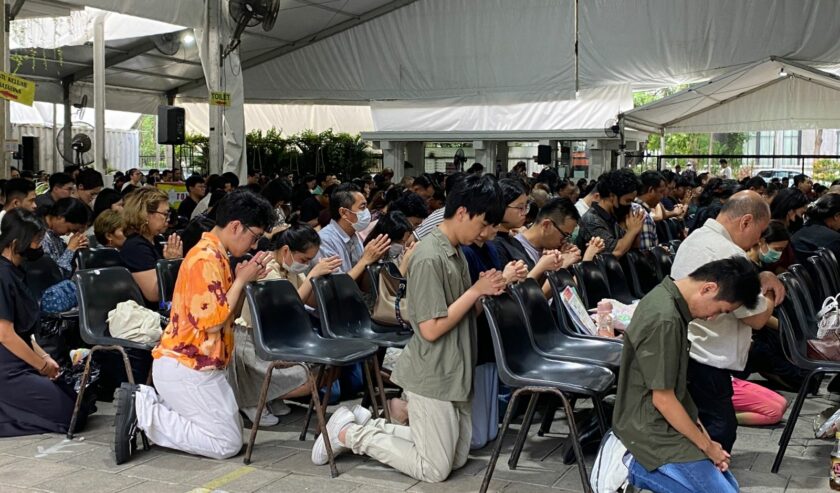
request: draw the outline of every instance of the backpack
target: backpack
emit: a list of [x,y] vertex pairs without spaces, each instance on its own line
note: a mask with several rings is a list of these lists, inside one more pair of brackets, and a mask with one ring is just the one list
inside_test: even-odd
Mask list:
[[624,491],[627,487],[629,471],[623,459],[627,450],[611,429],[604,437],[601,443],[598,454],[590,474],[590,485],[594,493],[612,493]]

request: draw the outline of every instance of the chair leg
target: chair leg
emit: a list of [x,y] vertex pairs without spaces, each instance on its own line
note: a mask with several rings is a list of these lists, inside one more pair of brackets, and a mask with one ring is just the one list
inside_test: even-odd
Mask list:
[[373,379],[370,369],[371,364],[370,360],[366,360],[362,362],[368,395],[370,399],[374,417],[378,417],[379,413],[375,390],[374,388]]
[[799,415],[810,385],[810,382],[815,375],[820,373],[816,371],[812,371],[807,376],[803,382],[798,393],[785,427],[779,442],[779,448],[773,464],[771,468],[771,473],[777,473],[779,469]]
[[564,393],[556,389],[552,389],[555,394],[559,396],[564,406],[564,409],[567,416],[570,437],[569,438],[572,442],[572,447],[575,455],[584,492],[588,493],[592,493],[587,472],[582,449],[579,437],[572,406]]
[[[272,362],[267,368],[263,382],[258,403],[256,415],[256,419],[252,424],[250,435],[245,454],[244,463],[248,466],[251,462],[251,457],[256,437],[259,427],[259,421],[266,404],[267,396],[272,376],[274,369],[278,366],[277,362]],[[309,378],[309,372],[307,368],[307,378]]]
[[[306,439],[308,428],[311,420],[311,416],[314,408],[314,401],[310,400],[303,426],[303,428],[299,437],[299,441],[305,441]],[[317,374],[315,377],[315,390],[317,391],[322,383],[323,377],[326,370],[326,366],[319,366]]]
[[599,427],[599,430],[602,436],[607,434],[608,427],[608,418],[603,407],[603,402],[600,396],[593,396],[592,399],[593,405],[595,409]]
[[508,429],[512,418],[513,410],[521,392],[521,388],[513,392],[512,396],[507,408],[501,429],[496,439],[496,443],[485,473],[485,475],[480,489],[480,493],[486,493],[502,448],[504,436]]
[[530,426],[533,420],[537,402],[539,397],[539,393],[532,393],[519,433],[517,435],[511,455],[508,462],[509,469],[515,470],[518,463],[518,460],[525,443]]
[[556,411],[558,407],[557,402],[553,399],[549,399],[545,413],[541,422],[541,425],[539,429],[537,434],[541,437],[550,432],[550,429],[553,422]]
[[373,372],[375,376],[376,380],[376,384],[379,390],[379,395],[381,400],[381,404],[383,408],[384,417],[387,422],[391,421],[389,408],[387,404],[387,398],[386,394],[381,370],[377,356],[372,359],[373,365]]
[[326,420],[325,416],[326,404],[321,402],[315,380],[310,373],[309,375],[311,384],[312,402],[314,403],[315,411],[317,416],[320,433],[324,441],[328,457],[328,461],[330,465],[330,475],[332,479],[338,476],[338,472],[334,460],[334,456],[326,426]]
[[66,438],[72,440],[73,438],[76,424],[81,405],[83,401],[84,394],[91,370],[91,365],[93,353],[97,349],[92,349],[86,358],[84,371],[82,377],[80,388],[78,393],[70,423],[66,436]]

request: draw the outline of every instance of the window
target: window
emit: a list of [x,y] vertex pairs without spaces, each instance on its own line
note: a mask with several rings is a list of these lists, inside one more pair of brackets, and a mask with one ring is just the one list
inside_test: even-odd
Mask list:
[[[799,154],[801,149],[801,131],[797,130],[790,130],[788,131],[783,131],[781,136],[782,144],[782,149],[780,154],[789,155]],[[790,168],[798,166],[798,159],[794,158],[785,158],[779,160],[779,167]]]

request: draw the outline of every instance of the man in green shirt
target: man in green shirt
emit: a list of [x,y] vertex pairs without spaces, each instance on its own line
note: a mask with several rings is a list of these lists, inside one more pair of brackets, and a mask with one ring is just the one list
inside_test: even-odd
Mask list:
[[[417,245],[409,264],[407,290],[411,304],[409,319],[415,333],[399,358],[391,380],[403,387],[408,398],[410,427],[390,424],[383,419],[369,420],[370,416],[356,415],[345,407],[339,408],[330,419],[327,428],[332,450],[337,454],[349,449],[358,454],[365,454],[418,480],[430,482],[444,481],[452,470],[462,467],[467,461],[471,437],[471,402],[476,353],[476,322],[477,302],[483,296],[497,295],[504,290],[505,282],[500,271],[484,271],[477,282],[471,286],[468,266],[460,247],[474,242],[489,224],[499,224],[504,214],[504,204],[499,187],[493,178],[474,175],[466,178],[447,195],[443,222]],[[322,435],[313,446],[312,459],[315,464],[327,464],[326,448]]]
[[760,291],[759,275],[749,260],[738,256],[704,264],[684,279],[674,281],[669,277],[642,299],[626,332],[618,381],[618,388],[613,420],[613,430],[633,457],[629,467],[629,482],[637,487],[657,492],[738,492],[737,482],[728,470],[730,457],[720,444],[711,440],[698,419],[698,411],[687,390],[686,379],[690,345],[687,335],[688,323],[694,319],[710,319],[720,314],[730,312],[744,305],[750,309],[756,305]]

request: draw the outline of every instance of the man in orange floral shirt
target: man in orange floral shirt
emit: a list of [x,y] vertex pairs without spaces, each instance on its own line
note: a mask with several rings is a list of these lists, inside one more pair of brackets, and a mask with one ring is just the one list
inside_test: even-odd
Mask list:
[[242,427],[234,394],[226,379],[225,369],[233,352],[233,322],[241,309],[246,285],[264,276],[269,252],[259,252],[252,260],[239,264],[234,276],[228,258],[228,253],[236,257],[242,256],[255,247],[263,232],[275,222],[275,211],[265,199],[245,190],[238,190],[228,194],[217,206],[216,225],[210,232],[205,233],[183,260],[175,286],[169,324],[163,334],[160,343],[153,351],[153,377],[157,392],[149,386],[124,384],[116,393],[115,450],[117,464],[128,461],[135,446],[136,429],[143,430],[153,443],[193,454],[222,459],[236,455],[242,448]]

